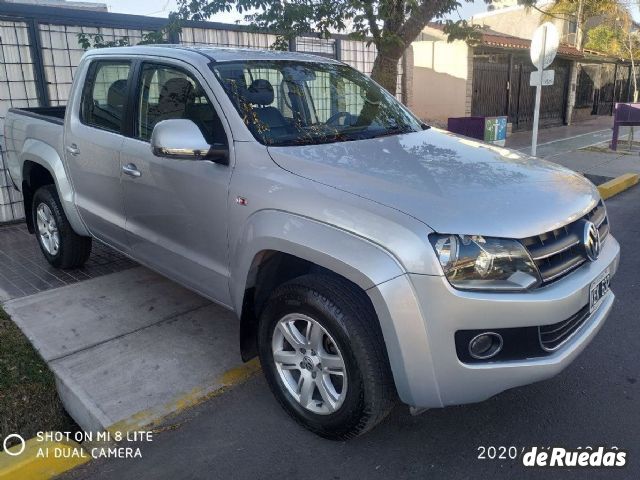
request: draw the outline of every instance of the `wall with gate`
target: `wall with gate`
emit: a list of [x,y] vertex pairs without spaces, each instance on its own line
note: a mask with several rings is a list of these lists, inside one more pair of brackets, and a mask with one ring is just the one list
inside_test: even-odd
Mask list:
[[572,121],[588,118],[592,115],[611,115],[616,102],[633,102],[632,66],[628,64],[604,63],[578,64],[578,74],[576,90],[576,101]]
[[[530,76],[534,69],[528,55],[481,50],[475,50],[473,60],[473,80],[471,110],[472,116],[508,116],[508,120],[512,125],[513,130],[526,130],[532,128],[535,99],[535,88],[530,86]],[[549,68],[555,70],[555,80],[553,85],[544,87],[540,112],[540,127],[564,124],[569,81],[570,61],[557,58]]]
[[[91,11],[0,2],[0,223],[22,219],[24,215],[21,195],[10,186],[11,182],[2,157],[4,119],[9,108],[61,105],[66,104],[75,71],[84,52],[78,42],[77,33],[101,34],[105,41],[128,37],[130,44],[137,44],[145,33],[161,29],[166,23],[166,19]],[[270,48],[277,37],[273,34],[258,32],[246,26],[206,22],[187,22],[179,36],[167,39],[173,43],[255,48]],[[338,59],[369,75],[377,53],[375,45],[338,35],[333,38],[299,37],[290,43],[290,49]],[[407,59],[402,59],[398,78],[398,98],[403,101],[409,94],[406,88],[409,75],[405,75]]]

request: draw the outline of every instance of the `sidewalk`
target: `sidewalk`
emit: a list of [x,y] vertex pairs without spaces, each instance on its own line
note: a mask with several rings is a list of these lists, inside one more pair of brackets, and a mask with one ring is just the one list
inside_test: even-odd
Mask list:
[[595,146],[563,154],[551,155],[545,159],[559,164],[589,176],[594,176],[607,177],[607,179],[614,178],[627,173],[636,173],[640,174],[640,156],[636,153],[629,154],[629,153],[606,151]]
[[143,267],[136,267],[6,302],[3,307],[29,339],[53,372],[60,397],[68,412],[84,431],[139,428],[200,400],[236,380],[227,374],[241,364],[239,348],[239,324],[233,313]]
[[[567,151],[588,146],[591,138],[597,138],[599,142],[611,139],[613,120],[613,116],[595,116],[588,120],[570,125],[552,127],[539,130],[538,139],[538,147],[548,144],[561,142],[565,145]],[[532,131],[521,131],[511,134],[506,140],[506,147],[509,148],[524,151],[529,154],[531,145]]]
[[[640,173],[640,148],[635,143],[630,151],[626,140],[629,133],[629,127],[621,128],[619,146],[617,151],[612,151],[609,147],[612,133],[611,129],[613,118],[609,116],[599,116],[584,122],[568,126],[561,126],[544,129],[539,131],[537,157],[559,164],[583,174],[597,185],[601,184],[613,178],[629,173]],[[526,154],[530,154],[531,131],[517,132],[507,138],[506,147],[511,148]],[[640,137],[640,133],[636,133],[635,138]]]

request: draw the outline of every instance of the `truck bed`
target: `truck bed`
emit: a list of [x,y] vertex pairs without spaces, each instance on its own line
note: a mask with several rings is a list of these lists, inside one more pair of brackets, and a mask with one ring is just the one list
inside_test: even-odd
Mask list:
[[55,106],[53,107],[41,107],[19,108],[13,108],[9,110],[10,112],[35,118],[62,125],[63,124],[66,110],[66,106]]
[[17,189],[21,189],[25,151],[29,149],[28,158],[42,164],[52,172],[63,168],[62,162],[63,156],[64,119],[66,107],[47,107],[12,109],[9,110],[5,119],[3,152],[5,163],[8,168],[12,182]]

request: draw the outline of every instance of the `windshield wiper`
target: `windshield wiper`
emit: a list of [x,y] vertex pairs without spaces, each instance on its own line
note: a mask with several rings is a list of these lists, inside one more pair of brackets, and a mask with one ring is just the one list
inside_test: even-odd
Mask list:
[[393,127],[376,134],[373,134],[370,138],[377,138],[381,137],[397,135],[416,132],[412,128],[408,127]]
[[367,130],[347,131],[339,132],[329,135],[310,137],[299,137],[276,142],[270,145],[275,147],[286,146],[298,146],[315,145],[331,143],[337,143],[370,139],[415,132],[411,127],[399,127],[399,126],[376,132],[368,132]]
[[348,140],[348,138],[345,138],[343,135],[339,134],[338,135],[322,136],[314,137],[310,138],[308,137],[296,138],[288,140],[283,140],[270,145],[271,146],[300,146],[322,144],[340,142]]

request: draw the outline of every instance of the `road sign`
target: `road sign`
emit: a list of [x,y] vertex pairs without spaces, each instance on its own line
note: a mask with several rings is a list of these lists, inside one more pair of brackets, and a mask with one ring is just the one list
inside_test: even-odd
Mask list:
[[536,29],[533,35],[530,50],[531,60],[538,70],[547,68],[553,61],[557,53],[559,45],[559,34],[557,29],[553,23],[549,22],[545,22]]
[[[555,74],[555,70],[545,70],[542,72],[541,85],[544,86],[550,86],[554,84]],[[530,86],[538,86],[540,83],[540,71],[535,71],[531,73],[530,80]]]
[[532,73],[531,80],[531,84],[536,87],[536,92],[534,114],[531,152],[532,156],[536,156],[537,150],[537,142],[542,86],[545,85],[545,73],[547,77],[547,82],[553,83],[553,78],[554,72],[546,73],[544,69],[552,63],[556,55],[559,44],[559,34],[554,24],[550,22],[545,22],[536,29],[533,35],[530,50],[531,60],[538,70]]

